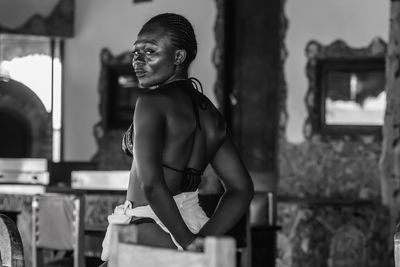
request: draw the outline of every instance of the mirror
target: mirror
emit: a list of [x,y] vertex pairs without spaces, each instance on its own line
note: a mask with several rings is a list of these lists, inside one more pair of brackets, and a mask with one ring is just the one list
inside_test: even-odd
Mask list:
[[133,119],[134,107],[140,92],[144,90],[139,88],[138,81],[130,63],[120,65],[110,62],[103,62],[104,65],[102,66],[106,68],[106,75],[108,75],[108,80],[109,84],[107,90],[108,99],[106,99],[105,114],[104,113],[106,128],[111,129],[127,129],[132,122]]
[[14,1],[0,1],[0,32],[3,33],[18,34],[35,35],[61,37],[72,37],[74,32],[74,12],[75,0],[16,0]]
[[309,89],[305,99],[309,114],[304,129],[304,134],[308,138],[315,134],[326,136],[335,136],[380,135],[386,103],[385,86],[385,64],[386,44],[380,39],[375,39],[367,48],[351,48],[342,41],[337,41],[326,47],[315,41],[309,42],[306,49],[307,59],[307,74],[309,81]]
[[99,106],[100,116],[100,121],[95,124],[93,129],[98,148],[96,153],[91,160],[96,162],[99,169],[104,170],[129,170],[131,163],[131,159],[124,154],[121,148],[121,144],[122,136],[132,122],[135,103],[138,96],[143,90],[139,88],[137,79],[131,65],[132,59],[132,53],[128,51],[122,53],[118,55],[113,55],[109,49],[103,48],[100,53],[101,68],[100,70],[99,89],[98,89],[100,100]]
[[2,157],[37,158],[46,158],[58,162],[61,158],[62,109],[61,105],[62,85],[62,54],[63,40],[42,36],[15,35],[9,34],[0,34],[0,117],[1,121],[0,125],[5,126],[1,134],[0,148]]

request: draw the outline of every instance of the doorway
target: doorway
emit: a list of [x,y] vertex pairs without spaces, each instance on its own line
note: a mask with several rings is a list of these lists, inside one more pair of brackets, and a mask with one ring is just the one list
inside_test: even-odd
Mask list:
[[31,134],[31,130],[28,123],[25,118],[13,112],[6,109],[0,109],[0,125],[2,125],[0,132],[0,157],[5,158],[26,158],[30,156],[31,150],[31,142],[32,138]]

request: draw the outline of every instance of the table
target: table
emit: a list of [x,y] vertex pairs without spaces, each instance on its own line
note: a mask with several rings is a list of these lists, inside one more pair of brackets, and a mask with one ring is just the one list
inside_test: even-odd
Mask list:
[[125,201],[125,191],[109,190],[84,190],[56,187],[48,187],[41,185],[27,185],[21,184],[15,185],[6,185],[0,184],[0,212],[16,219],[16,223],[19,230],[24,248],[25,266],[28,267],[32,266],[32,199],[34,195],[46,192],[70,194],[85,194],[85,216],[84,220],[85,228],[85,256],[99,257],[101,251],[101,241],[108,224],[107,220],[107,216],[112,213],[115,206]]

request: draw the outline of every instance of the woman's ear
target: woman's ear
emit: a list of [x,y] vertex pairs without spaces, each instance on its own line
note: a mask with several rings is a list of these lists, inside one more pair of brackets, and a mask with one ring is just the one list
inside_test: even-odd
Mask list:
[[175,51],[175,60],[174,64],[176,65],[180,65],[181,64],[185,61],[187,54],[186,50],[182,49],[179,49]]

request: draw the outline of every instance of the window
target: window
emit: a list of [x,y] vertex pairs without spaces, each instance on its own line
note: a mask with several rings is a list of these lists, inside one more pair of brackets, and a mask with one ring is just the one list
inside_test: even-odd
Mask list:
[[24,84],[28,87],[38,96],[46,110],[52,116],[52,159],[55,163],[61,160],[62,150],[61,138],[62,136],[62,57],[63,43],[62,39],[49,37],[22,35],[0,34],[0,76],[4,79],[12,79]]

